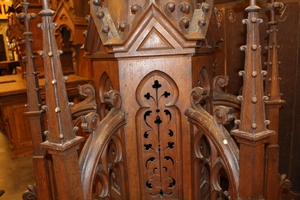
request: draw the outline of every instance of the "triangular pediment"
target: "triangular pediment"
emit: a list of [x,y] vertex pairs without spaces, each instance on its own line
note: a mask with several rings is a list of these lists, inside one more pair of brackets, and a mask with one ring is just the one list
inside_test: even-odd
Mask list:
[[66,7],[65,3],[61,3],[58,8],[55,15],[54,14],[53,21],[60,25],[65,25],[69,27],[69,28],[73,28],[74,26],[74,21],[73,17],[69,12],[67,6]]
[[158,49],[162,50],[165,49],[174,49],[174,48],[170,42],[154,27],[152,29],[145,38],[143,42],[140,45],[137,50],[138,51],[156,50]]
[[57,34],[59,34],[59,32],[63,27],[67,28],[68,31],[70,31],[70,41],[74,41],[75,37],[76,38],[75,34],[76,34],[75,28],[74,17],[70,11],[69,6],[62,2],[63,3],[59,4],[58,8],[54,16],[53,17],[53,22],[57,23],[60,26],[55,27],[55,29],[54,29]]
[[[122,46],[113,46],[113,51],[120,52],[115,54],[117,57],[130,56],[137,56],[158,55],[189,53],[193,53],[195,48],[185,48],[188,46],[195,46],[194,41],[191,42],[186,40],[184,37],[173,25],[161,12],[157,7],[153,5],[148,10],[142,18],[129,37]],[[193,45],[190,44],[193,43]]]

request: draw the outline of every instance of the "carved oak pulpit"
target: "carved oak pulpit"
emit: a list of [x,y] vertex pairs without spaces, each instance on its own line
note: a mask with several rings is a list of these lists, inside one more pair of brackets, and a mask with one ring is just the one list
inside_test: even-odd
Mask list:
[[[213,110],[211,93],[214,64],[213,56],[217,44],[220,40],[212,1],[201,2],[193,1],[99,1],[95,0],[90,3],[91,9],[85,47],[89,53],[93,64],[94,80],[101,102],[98,102],[101,120],[106,116],[108,106],[105,102],[105,94],[112,89],[120,91],[115,100],[121,101],[118,106],[124,113],[122,117],[124,121],[120,130],[113,135],[105,149],[104,160],[95,166],[88,165],[82,169],[92,169],[96,171],[83,175],[83,186],[94,176],[98,178],[103,190],[95,189],[99,196],[103,197],[134,199],[151,199],[155,198],[174,199],[198,199],[206,196],[212,191],[215,198],[230,188],[231,195],[237,191],[238,168],[237,159],[237,147],[228,134],[223,134],[216,128],[221,134],[216,138],[209,138],[216,143],[207,145],[208,140],[203,132],[210,132],[215,126],[211,116]],[[193,127],[187,119],[185,112],[192,102],[199,100],[208,114],[201,119],[208,122],[204,127]],[[225,181],[230,180],[230,186],[226,185],[223,189],[219,185],[221,173]],[[84,154],[80,157],[85,157],[85,161],[95,159],[94,155]],[[190,101],[191,90],[197,86],[201,86],[203,91],[194,91]],[[193,110],[188,110],[186,114],[191,116],[191,122],[194,115]],[[92,187],[83,188],[91,191],[83,192],[92,195]],[[210,182],[218,183],[215,187],[209,187]],[[234,167],[229,167],[229,163],[235,163]],[[230,178],[226,173],[230,170]],[[90,195],[85,199],[91,199]]]
[[[90,109],[90,113],[81,117],[81,126],[85,131],[90,133],[78,157],[77,150],[84,139],[74,133],[77,129],[72,122],[71,112],[81,113],[79,105],[69,109],[73,104],[68,101],[59,56],[62,52],[57,49],[51,18],[55,13],[49,7],[47,0],[43,0],[43,10],[39,13],[43,18],[42,28],[44,37],[43,43],[44,49],[43,54],[45,69],[46,105],[29,114],[38,114],[35,120],[39,120],[42,112],[46,113],[48,129],[44,131],[44,139],[36,147],[43,148],[42,155],[36,157],[36,188],[31,186],[26,194],[28,199],[35,195],[39,199],[86,199],[128,199],[132,200],[149,199],[177,199],[181,200],[200,199],[279,199],[285,184],[290,187],[290,182],[279,177],[276,156],[278,149],[275,141],[271,140],[275,132],[267,129],[269,123],[265,115],[265,100],[263,84],[263,78],[267,73],[261,69],[261,47],[259,43],[259,25],[262,21],[258,16],[259,8],[254,0],[250,0],[250,6],[245,9],[249,17],[242,22],[247,25],[247,44],[240,48],[246,52],[245,70],[238,73],[244,76],[243,94],[236,99],[219,88],[226,83],[226,78],[218,76],[213,79],[214,67],[213,55],[217,44],[220,40],[212,0],[206,2],[153,0],[145,1],[106,1],[94,0],[90,2],[90,14],[87,18],[89,22],[84,49],[89,53],[94,73],[98,110]],[[233,130],[225,126],[240,116]],[[82,107],[88,109],[88,103]],[[36,130],[37,136],[41,132]]]

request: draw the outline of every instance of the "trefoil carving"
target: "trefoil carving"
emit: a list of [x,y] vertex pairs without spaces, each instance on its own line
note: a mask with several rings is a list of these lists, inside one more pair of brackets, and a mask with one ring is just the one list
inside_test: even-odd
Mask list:
[[178,152],[180,151],[179,134],[178,120],[180,120],[179,109],[174,105],[178,98],[177,93],[178,90],[176,85],[170,77],[163,73],[156,71],[147,75],[140,84],[137,90],[137,100],[141,107],[136,116],[137,120],[139,145],[140,159],[140,172],[144,176],[140,176],[142,180],[142,188],[146,195],[145,199],[162,198],[170,197],[177,198],[178,177],[179,170],[177,164],[179,161],[180,157]]

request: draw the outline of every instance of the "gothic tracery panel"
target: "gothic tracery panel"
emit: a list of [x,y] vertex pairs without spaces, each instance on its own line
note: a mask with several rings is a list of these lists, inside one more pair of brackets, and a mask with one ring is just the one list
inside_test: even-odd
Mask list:
[[218,153],[216,148],[212,141],[209,140],[205,135],[204,131],[199,130],[195,133],[194,142],[194,154],[195,152],[194,168],[195,174],[194,172],[195,180],[194,178],[195,194],[195,199],[228,199],[230,198],[229,193],[229,185],[228,180],[227,173],[225,169],[223,161],[221,157]]
[[93,183],[93,199],[122,199],[122,196],[125,196],[125,189],[124,187],[125,183],[123,162],[122,153],[122,146],[120,136],[117,132],[112,138],[105,149],[104,153],[102,154],[101,159],[97,167],[97,171],[96,176]]
[[167,75],[162,72],[154,71],[146,76],[141,82],[138,87],[136,95],[140,108],[136,116],[136,121],[137,127],[140,173],[142,189],[145,199],[161,198],[172,199],[177,199],[179,194],[178,193],[181,183],[180,175],[181,167],[179,165],[181,158],[180,154],[181,150],[180,114],[179,110],[175,105],[178,99],[178,89],[174,81]]

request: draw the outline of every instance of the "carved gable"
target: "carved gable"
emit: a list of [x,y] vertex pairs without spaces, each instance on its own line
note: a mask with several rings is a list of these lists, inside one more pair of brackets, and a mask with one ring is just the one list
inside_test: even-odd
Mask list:
[[170,45],[169,41],[154,27],[148,34],[145,39],[141,44],[137,50],[138,51],[154,50],[161,49],[174,49],[174,47],[171,43]]
[[55,22],[61,26],[63,25],[67,26],[72,29],[74,28],[74,21],[72,16],[68,11],[68,9],[64,3],[61,3],[58,8],[54,17],[53,20]]
[[56,32],[60,30],[64,27],[65,27],[69,30],[71,34],[70,37],[70,41],[72,41],[74,45],[78,44],[82,44],[84,42],[84,38],[83,33],[87,26],[87,24],[84,18],[80,18],[75,16],[74,15],[71,11],[71,9],[66,3],[62,2],[58,7],[56,13],[53,18],[53,21],[59,25],[55,30]]
[[131,56],[152,56],[155,49],[155,54],[156,56],[158,51],[160,55],[176,54],[187,53],[193,53],[195,48],[185,48],[186,46],[193,45],[194,41],[190,43],[184,39],[184,37],[178,31],[159,11],[155,6],[152,6],[135,29],[133,32],[131,37],[121,46],[114,46],[113,50],[118,52],[122,51],[125,53],[115,53],[116,57]]
[[[89,28],[86,35],[95,35],[91,31],[97,31],[103,45],[106,46],[106,51],[109,53],[114,53],[115,57],[140,56],[149,56],[153,55],[154,50],[161,55],[182,54],[188,54],[198,52],[197,47],[203,47],[213,49],[213,48],[219,40],[218,28],[216,28],[215,17],[211,17],[213,14],[213,9],[202,8],[208,5],[204,3],[188,15],[189,19],[186,17],[181,18],[181,14],[173,15],[170,14],[171,11],[166,11],[164,7],[153,2],[149,2],[149,6],[139,7],[137,5],[136,11],[134,11],[135,18],[130,25],[123,21],[115,21],[111,15],[108,7],[95,5],[91,5],[91,16]],[[93,47],[87,45],[91,41],[87,36],[86,40],[86,47],[88,52],[92,54],[96,53],[96,49],[100,50],[101,46]],[[206,35],[212,33],[214,33],[208,37]],[[93,45],[99,45],[99,43],[93,43]],[[131,12],[133,12],[133,7],[131,7]]]

